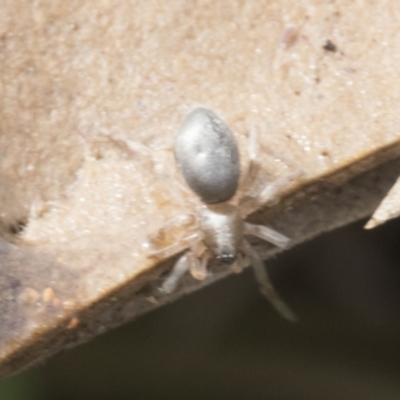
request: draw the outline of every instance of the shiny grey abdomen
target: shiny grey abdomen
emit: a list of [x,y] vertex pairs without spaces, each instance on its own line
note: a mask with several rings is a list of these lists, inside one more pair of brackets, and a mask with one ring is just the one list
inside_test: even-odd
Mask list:
[[213,111],[202,108],[196,108],[187,116],[182,125],[175,142],[175,155],[181,171],[188,185],[205,203],[212,204],[226,201],[233,197],[237,190],[240,172],[239,154],[235,138],[227,125]]

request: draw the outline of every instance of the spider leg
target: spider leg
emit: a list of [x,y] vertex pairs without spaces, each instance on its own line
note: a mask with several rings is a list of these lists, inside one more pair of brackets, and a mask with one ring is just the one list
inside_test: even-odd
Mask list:
[[176,254],[188,248],[193,243],[202,240],[203,236],[201,232],[195,231],[194,233],[192,232],[180,238],[174,243],[158,250],[154,250],[150,251],[149,256],[157,258],[167,258]]
[[[191,251],[189,251],[179,258],[173,267],[171,272],[162,285],[161,290],[167,293],[172,293],[176,288],[181,277],[190,269],[191,271],[195,269],[194,267],[198,261],[195,254]],[[151,250],[149,256],[159,258],[166,258],[185,250],[189,247],[193,249],[200,244],[199,243],[203,238],[203,234],[198,231],[194,231],[182,236],[172,244],[160,249],[155,249]],[[173,230],[195,222],[195,219],[193,215],[188,214],[177,216],[169,221],[150,239],[150,243],[153,245],[152,241],[160,240],[164,240],[167,233]]]
[[238,191],[241,198],[240,194],[245,193],[249,190],[259,170],[260,165],[257,161],[257,155],[259,147],[258,132],[254,126],[249,132],[248,149],[248,156],[249,160]]
[[186,253],[180,257],[174,265],[171,272],[167,278],[163,283],[160,290],[166,293],[172,293],[176,288],[181,277],[188,271],[189,267],[189,255],[190,254]]
[[276,246],[281,248],[285,248],[288,244],[290,240],[289,238],[270,228],[266,226],[252,224],[245,222],[244,225],[244,235],[250,235],[255,236],[275,245]]
[[[174,243],[166,246],[164,245],[167,236],[175,231],[181,230],[186,226],[195,224],[195,217],[190,214],[182,214],[184,215],[179,215],[166,222],[164,226],[157,231],[156,233],[149,235],[149,239],[146,245],[150,248],[149,253],[149,257],[166,258],[186,249],[194,241],[196,241],[198,236],[201,236],[200,233],[192,230],[183,235],[176,235]],[[174,238],[173,234],[171,238]]]
[[154,149],[140,142],[128,138],[122,135],[112,135],[111,140],[115,142],[122,142],[133,154],[138,155],[145,159],[152,167],[156,175],[162,180],[166,182],[174,182],[174,185],[166,184],[167,188],[173,196],[184,193],[191,194],[189,189],[180,179],[176,179],[175,173],[166,167],[167,164],[168,166],[167,155],[163,153],[171,153],[173,150],[172,144],[164,144]]
[[191,245],[191,255],[194,257],[190,265],[190,272],[193,277],[198,280],[203,280],[207,277],[208,273],[207,268],[208,260],[210,259],[211,255],[206,246],[201,242],[196,242]]
[[274,182],[268,183],[260,193],[258,196],[246,201],[240,202],[240,208],[243,219],[258,209],[265,205],[269,205],[270,206],[276,204],[279,200],[279,194],[287,189],[292,183],[298,179],[304,174],[302,170],[296,169],[290,173],[278,179]]
[[156,242],[162,240],[164,240],[166,235],[173,230],[182,228],[187,225],[192,225],[195,223],[195,219],[194,215],[190,214],[181,214],[169,220],[155,233],[149,236],[150,242]]
[[242,272],[244,267],[244,260],[241,253],[239,252],[235,261],[232,265],[231,268],[232,272],[237,274]]
[[290,321],[295,322],[297,319],[295,315],[285,303],[279,296],[275,290],[269,278],[267,271],[261,258],[254,248],[251,245],[248,241],[244,239],[242,245],[242,249],[246,255],[250,258],[254,273],[256,279],[259,285],[260,292],[266,297],[277,311],[285,318]]
[[[164,282],[161,288],[161,290],[167,293],[172,293],[176,288],[182,276],[189,270],[194,278],[200,280],[204,280],[207,276],[207,262],[210,257],[206,247],[200,241],[198,236],[190,245],[191,250],[186,253],[178,259],[168,277]],[[199,259],[201,256],[201,262]]]

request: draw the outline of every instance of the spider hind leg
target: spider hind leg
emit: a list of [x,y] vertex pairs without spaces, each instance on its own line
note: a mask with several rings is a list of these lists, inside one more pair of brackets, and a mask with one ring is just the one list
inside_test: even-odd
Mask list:
[[252,235],[259,238],[271,243],[280,248],[286,248],[289,243],[290,239],[287,237],[269,227],[263,225],[259,225],[251,224],[246,222],[244,225],[244,231],[245,235]]

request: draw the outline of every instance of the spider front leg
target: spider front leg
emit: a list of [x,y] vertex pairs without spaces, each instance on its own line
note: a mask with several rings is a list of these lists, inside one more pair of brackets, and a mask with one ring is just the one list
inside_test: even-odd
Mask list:
[[190,272],[193,277],[198,280],[203,280],[207,277],[208,273],[207,268],[208,262],[211,257],[211,254],[207,248],[202,241],[196,241],[198,242],[193,242],[191,246],[191,250],[190,255],[194,258],[190,264]]
[[194,279],[203,280],[207,277],[207,262],[210,257],[207,249],[201,242],[202,238],[199,236],[190,244],[190,250],[180,257],[173,267],[168,277],[161,286],[161,290],[167,293],[172,293],[177,287],[182,276],[189,270]]
[[182,276],[188,271],[189,267],[189,255],[190,254],[186,253],[180,257],[173,267],[171,272],[168,277],[163,283],[160,290],[166,293],[172,293],[176,288]]
[[254,273],[256,279],[259,285],[260,292],[268,299],[276,310],[285,318],[293,322],[297,320],[296,316],[279,296],[275,290],[270,280],[266,269],[264,265],[263,261],[260,256],[256,251],[246,239],[244,239],[242,245],[242,249],[245,254],[250,258],[251,263]]
[[[162,285],[161,290],[167,293],[173,292],[176,288],[182,276],[189,270],[195,279],[202,280],[207,277],[207,264],[209,257],[209,252],[202,242],[203,238],[202,232],[197,230],[195,217],[191,214],[183,214],[175,217],[170,220],[154,234],[149,237],[151,249],[149,256],[164,259],[190,248],[184,255],[180,257],[173,267],[171,272]],[[176,240],[172,244],[164,245],[169,236]],[[188,230],[183,234],[179,232],[183,229]]]

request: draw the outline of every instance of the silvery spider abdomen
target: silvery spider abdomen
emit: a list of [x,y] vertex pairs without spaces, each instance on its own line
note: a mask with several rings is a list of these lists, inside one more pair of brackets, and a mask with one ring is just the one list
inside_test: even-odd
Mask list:
[[202,108],[197,108],[185,118],[175,141],[175,156],[179,167],[189,187],[201,198],[204,203],[210,204],[224,202],[232,198],[237,191],[240,173],[239,153],[235,138],[228,126],[212,111]]

